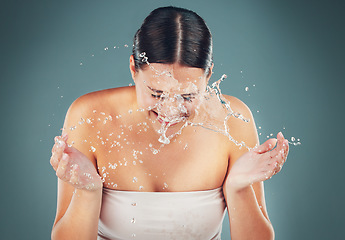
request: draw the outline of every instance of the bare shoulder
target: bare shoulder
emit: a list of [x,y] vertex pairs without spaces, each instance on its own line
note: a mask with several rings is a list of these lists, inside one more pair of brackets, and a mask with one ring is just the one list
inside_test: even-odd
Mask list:
[[73,115],[89,115],[93,112],[98,111],[108,112],[112,112],[112,113],[122,106],[127,105],[123,103],[131,104],[134,99],[135,91],[134,87],[120,87],[118,88],[114,88],[96,91],[85,94],[77,98],[71,105],[68,112]]
[[234,113],[239,113],[244,116],[243,117],[247,119],[252,118],[253,118],[251,111],[247,105],[242,101],[234,96],[226,95],[223,94],[224,97],[229,101],[232,111],[236,112]]
[[70,145],[73,141],[73,146],[90,158],[96,158],[89,150],[91,146],[89,146],[96,136],[95,134],[95,130],[104,125],[104,120],[110,119],[119,112],[122,108],[126,107],[126,103],[131,103],[133,89],[127,87],[115,88],[97,91],[85,94],[77,98],[70,106],[67,112],[64,123],[64,132],[68,134],[69,138],[67,139]]
[[[253,115],[249,107],[242,101],[236,97],[227,95],[223,95],[225,99],[229,102],[231,109],[233,112],[234,116],[230,117],[227,123],[229,130],[230,135],[232,136],[235,141],[239,143],[243,142],[247,146],[251,148],[255,147],[259,142],[257,131]],[[243,152],[248,151],[246,147],[239,149],[238,145],[233,147],[234,151],[239,154],[243,154]]]

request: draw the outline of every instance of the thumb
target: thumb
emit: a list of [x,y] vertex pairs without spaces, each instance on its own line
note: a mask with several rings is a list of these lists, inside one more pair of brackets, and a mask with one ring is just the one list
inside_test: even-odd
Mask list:
[[66,142],[68,139],[68,134],[65,132],[63,132],[61,136],[62,139]]
[[277,142],[277,139],[273,138],[269,139],[267,141],[256,148],[255,147],[254,152],[258,153],[261,154],[259,153],[264,153],[269,151],[273,149],[275,146]]

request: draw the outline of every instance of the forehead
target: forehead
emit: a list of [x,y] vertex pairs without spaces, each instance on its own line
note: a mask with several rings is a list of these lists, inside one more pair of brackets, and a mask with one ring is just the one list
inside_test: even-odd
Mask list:
[[176,91],[183,93],[187,93],[196,92],[206,87],[206,78],[203,69],[184,66],[177,63],[173,64],[169,64],[151,63],[149,67],[142,71],[141,70],[141,75],[144,81],[145,85],[152,89],[171,92]]

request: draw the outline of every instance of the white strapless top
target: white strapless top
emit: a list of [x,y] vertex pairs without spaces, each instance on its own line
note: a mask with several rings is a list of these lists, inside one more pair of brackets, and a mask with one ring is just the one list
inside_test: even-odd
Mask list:
[[103,188],[103,195],[98,230],[98,240],[122,240],[126,239],[151,240],[166,240],[170,239],[187,240],[208,240],[212,239],[217,240],[221,239],[222,223],[225,215],[226,205],[221,187],[215,189],[202,191],[180,192],[150,192],[122,191]]

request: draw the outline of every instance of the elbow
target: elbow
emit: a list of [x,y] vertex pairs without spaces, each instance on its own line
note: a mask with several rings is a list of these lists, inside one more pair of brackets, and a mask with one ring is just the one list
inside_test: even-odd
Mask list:
[[264,240],[275,240],[275,234],[273,226],[270,224],[267,228],[263,228],[266,229],[262,231],[261,230],[260,237],[255,238],[257,239]]
[[61,228],[59,232],[59,228],[56,225],[55,223],[53,227],[52,226],[51,235],[51,240],[55,240],[66,239],[66,236],[64,236],[62,230],[61,232]]
[[274,240],[275,238],[275,234],[274,229],[272,225],[270,225],[270,226],[267,233],[267,237],[264,239],[270,240]]
[[275,238],[275,232],[273,226],[270,221],[268,221],[265,226],[265,227],[260,228],[262,229],[262,231],[260,235],[263,236],[258,239],[267,240],[274,240]]
[[53,226],[51,233],[51,240],[53,240],[57,239],[56,236],[54,229],[54,228]]
[[52,227],[51,234],[51,240],[54,240],[63,239],[62,236],[58,236],[62,234],[59,234],[59,231],[56,230],[58,230],[55,225]]

